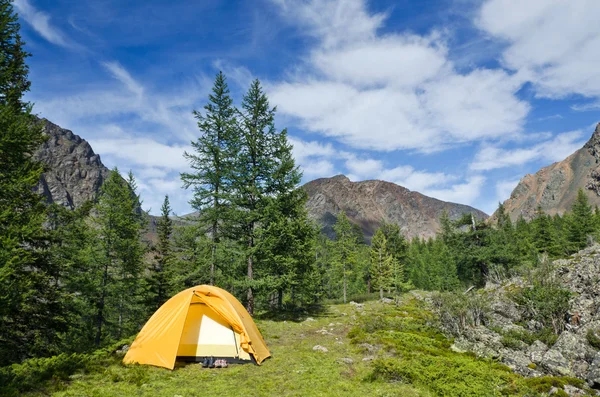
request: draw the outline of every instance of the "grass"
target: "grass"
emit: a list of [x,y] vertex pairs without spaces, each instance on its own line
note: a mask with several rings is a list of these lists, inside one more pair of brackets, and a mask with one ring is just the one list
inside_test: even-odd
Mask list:
[[[219,395],[224,396],[400,396],[491,396],[510,395],[535,396],[548,391],[549,387],[576,384],[578,380],[548,377],[533,381],[522,378],[497,362],[479,359],[469,353],[456,353],[449,349],[452,342],[436,329],[436,318],[418,302],[407,295],[398,306],[370,301],[364,303],[364,309],[350,305],[331,305],[316,313],[269,316],[260,316],[256,322],[267,342],[273,356],[260,366],[248,365],[233,365],[226,369],[204,369],[198,364],[181,365],[172,371],[155,367],[138,365],[124,366],[114,354],[97,365],[66,377],[62,376],[39,384],[37,390],[21,395],[38,396],[183,396]],[[328,348],[327,354],[311,349],[317,344]],[[350,364],[342,362],[341,358],[350,358],[354,361]]]

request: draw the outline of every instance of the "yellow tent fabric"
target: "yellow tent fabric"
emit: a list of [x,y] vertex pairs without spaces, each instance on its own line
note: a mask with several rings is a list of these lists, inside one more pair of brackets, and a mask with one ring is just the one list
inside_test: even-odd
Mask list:
[[253,320],[242,304],[230,293],[218,287],[206,285],[200,285],[185,290],[172,297],[157,310],[144,326],[134,341],[123,360],[124,363],[131,363],[148,364],[173,369],[175,364],[178,349],[186,318],[190,305],[197,303],[203,303],[209,307],[240,336],[240,346],[242,350],[252,355],[258,365],[271,355],[262,336]]

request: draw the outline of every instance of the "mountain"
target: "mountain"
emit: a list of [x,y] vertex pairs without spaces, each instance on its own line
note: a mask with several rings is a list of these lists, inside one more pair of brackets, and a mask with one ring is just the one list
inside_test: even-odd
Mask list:
[[309,215],[323,226],[324,233],[333,237],[333,225],[339,212],[344,210],[351,221],[360,226],[364,234],[369,239],[383,222],[398,224],[406,238],[418,237],[430,237],[435,235],[439,228],[439,220],[442,213],[446,210],[451,219],[456,219],[466,213],[472,214],[480,219],[488,218],[485,213],[469,206],[441,201],[407,189],[393,183],[377,180],[353,182],[343,175],[339,175],[331,178],[322,178],[309,182],[303,186],[309,197],[307,205]]
[[45,119],[39,121],[44,123],[43,131],[48,137],[47,141],[34,153],[34,157],[47,165],[47,171],[42,175],[38,189],[46,198],[49,203],[56,203],[74,209],[84,202],[93,198],[98,192],[104,181],[108,177],[109,171],[102,163],[99,155],[95,154],[88,142],[69,130],[64,129]]
[[531,219],[539,205],[548,214],[562,214],[570,209],[577,195],[578,189],[583,188],[592,205],[600,205],[600,124],[599,122],[589,141],[580,149],[562,161],[555,163],[543,168],[533,175],[529,174],[523,177],[504,204],[505,209],[513,221],[521,215],[526,219]]

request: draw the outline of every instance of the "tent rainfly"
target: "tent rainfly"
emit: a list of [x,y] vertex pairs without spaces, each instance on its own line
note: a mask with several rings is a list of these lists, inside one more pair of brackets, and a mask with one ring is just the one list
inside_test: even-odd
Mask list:
[[144,326],[134,341],[124,358],[123,363],[148,364],[173,369],[176,361],[200,361],[206,357],[223,358],[232,363],[252,362],[259,364],[271,355],[265,342],[250,315],[239,301],[227,291],[217,287],[205,285],[200,285],[185,290],[172,297],[157,310]]

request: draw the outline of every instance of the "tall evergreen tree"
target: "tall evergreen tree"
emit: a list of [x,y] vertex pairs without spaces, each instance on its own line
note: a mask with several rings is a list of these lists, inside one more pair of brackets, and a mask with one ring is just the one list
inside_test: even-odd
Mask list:
[[139,199],[132,186],[122,178],[117,169],[113,169],[102,187],[96,209],[97,214],[95,219],[99,243],[98,261],[101,265],[96,283],[97,299],[95,303],[96,319],[96,329],[95,344],[100,345],[103,340],[118,339],[135,331],[138,326],[142,310],[139,282],[143,269],[144,248],[141,243],[140,236],[142,228]]
[[296,169],[293,165],[284,172],[281,167],[281,156],[278,157],[278,151],[282,150],[280,134],[276,131],[274,123],[275,109],[270,107],[267,97],[258,80],[254,80],[243,99],[239,115],[240,143],[239,150],[234,162],[235,175],[232,184],[234,195],[232,201],[233,216],[230,220],[231,229],[244,248],[244,255],[246,259],[246,307],[249,313],[253,314],[255,303],[255,289],[260,286],[260,281],[255,280],[255,267],[261,238],[259,228],[266,208],[274,195],[292,181],[293,177],[286,178],[281,176],[275,177],[278,172],[289,173]]
[[237,151],[237,136],[234,129],[235,123],[235,110],[233,106],[225,76],[220,71],[216,76],[208,104],[204,105],[205,115],[198,111],[193,111],[198,123],[198,127],[202,135],[192,145],[194,149],[194,154],[185,152],[184,156],[190,163],[193,172],[180,174],[185,188],[193,187],[194,196],[190,203],[195,210],[199,212],[198,219],[201,223],[207,225],[211,240],[210,284],[215,284],[215,271],[217,259],[217,252],[222,234],[220,228],[223,223],[230,200],[232,171],[232,161]]
[[389,290],[393,284],[393,271],[392,267],[395,259],[393,255],[390,254],[387,244],[387,240],[383,230],[380,227],[376,232],[371,242],[371,249],[370,253],[371,259],[371,269],[370,273],[375,287],[379,289],[380,299],[383,299],[384,290]]
[[167,299],[170,288],[170,280],[172,273],[170,266],[172,260],[171,237],[173,230],[173,223],[170,217],[171,209],[168,195],[166,195],[161,208],[161,216],[157,223],[157,227],[158,241],[156,245],[154,260],[150,281],[151,291],[151,295],[154,302],[149,306],[154,310],[161,306]]
[[594,231],[593,213],[592,208],[586,195],[583,189],[579,189],[577,195],[576,199],[572,207],[571,213],[568,226],[568,242],[572,251],[577,251],[586,247],[588,243],[588,238],[593,235]]
[[334,256],[333,263],[333,268],[336,274],[340,275],[342,280],[343,296],[344,304],[347,300],[349,278],[353,275],[357,262],[357,248],[358,244],[356,235],[353,231],[353,227],[343,210],[338,215],[334,226],[335,238],[333,245]]
[[48,354],[55,343],[56,337],[65,325],[59,285],[55,281],[58,270],[49,257],[48,243],[50,239],[43,226],[46,210],[41,197],[34,190],[43,171],[43,165],[32,158],[32,154],[44,140],[41,123],[37,123],[31,113],[31,105],[22,100],[23,94],[29,90],[28,69],[25,61],[29,54],[25,51],[19,34],[20,26],[11,1],[1,0],[0,5],[0,291],[0,365],[15,361],[34,354]]

